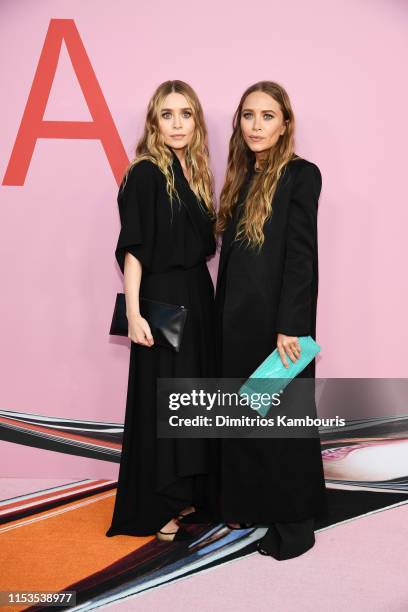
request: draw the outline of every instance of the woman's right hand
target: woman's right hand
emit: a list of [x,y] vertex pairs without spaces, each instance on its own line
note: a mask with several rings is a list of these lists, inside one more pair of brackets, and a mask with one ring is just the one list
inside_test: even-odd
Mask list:
[[128,317],[128,336],[133,342],[141,345],[150,347],[154,345],[154,342],[148,322],[139,314]]

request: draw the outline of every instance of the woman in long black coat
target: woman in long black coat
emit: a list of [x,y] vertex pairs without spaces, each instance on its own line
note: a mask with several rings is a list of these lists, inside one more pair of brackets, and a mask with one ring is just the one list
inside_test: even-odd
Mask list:
[[[247,378],[274,349],[278,348],[283,363],[287,366],[289,360],[296,361],[300,354],[299,336],[315,336],[318,283],[317,210],[322,175],[316,165],[297,156],[293,151],[294,118],[287,92],[278,84],[266,81],[248,88],[242,97],[234,118],[226,180],[222,191],[218,228],[223,235],[216,291],[217,376],[232,378]],[[255,523],[269,525],[268,531],[258,544],[258,552],[283,559],[299,555],[314,544],[314,518],[327,514],[327,503],[319,438],[225,438],[220,440],[220,476],[221,510],[224,520],[241,524]],[[298,376],[315,378],[315,360]]]
[[[159,539],[168,541],[188,537],[177,521],[178,514],[196,508],[205,510],[209,464],[208,440],[156,438],[156,385],[158,377],[214,377],[214,288],[205,260],[215,252],[214,224],[215,216],[212,199],[212,179],[208,164],[205,127],[202,110],[195,92],[183,81],[168,81],[159,86],[149,104],[144,135],[136,150],[137,156],[119,190],[118,202],[121,222],[121,229],[115,253],[120,268],[125,277],[125,293],[131,343],[127,397],[121,460],[115,506],[111,525],[106,536],[122,534],[143,536],[156,533]],[[139,297],[185,306],[188,310],[180,351],[155,344],[147,321],[140,316]]]

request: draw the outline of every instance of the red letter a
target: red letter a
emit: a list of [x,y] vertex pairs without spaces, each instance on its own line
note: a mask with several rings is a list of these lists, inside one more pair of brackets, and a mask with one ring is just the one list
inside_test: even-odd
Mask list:
[[[3,181],[3,185],[23,185],[38,137],[40,138],[99,139],[101,142],[117,182],[120,183],[124,169],[128,163],[127,156],[98,82],[75,24],[72,19],[51,19],[35,75],[13,149]],[[43,118],[56,71],[61,48],[64,39],[74,69],[87,104],[93,121],[44,121]]]

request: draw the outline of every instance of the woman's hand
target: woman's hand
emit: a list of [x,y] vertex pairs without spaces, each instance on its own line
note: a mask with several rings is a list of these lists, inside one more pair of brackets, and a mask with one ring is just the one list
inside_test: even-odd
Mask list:
[[144,346],[151,347],[154,343],[149,324],[140,314],[137,314],[132,316],[128,317],[128,336],[133,342]]
[[277,347],[282,363],[286,368],[290,367],[286,358],[288,356],[295,363],[300,356],[301,349],[299,344],[298,337],[287,336],[278,332],[277,339]]

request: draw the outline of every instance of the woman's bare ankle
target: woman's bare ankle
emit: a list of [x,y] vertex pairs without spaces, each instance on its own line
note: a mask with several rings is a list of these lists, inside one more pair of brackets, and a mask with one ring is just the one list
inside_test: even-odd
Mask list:
[[173,541],[175,534],[178,530],[180,526],[177,521],[178,520],[173,518],[161,528],[159,532],[155,533],[157,538],[162,541]]
[[187,515],[192,513],[196,511],[195,507],[193,506],[189,506],[185,508],[179,513],[179,516],[187,516]]

